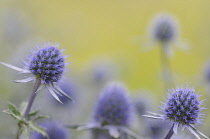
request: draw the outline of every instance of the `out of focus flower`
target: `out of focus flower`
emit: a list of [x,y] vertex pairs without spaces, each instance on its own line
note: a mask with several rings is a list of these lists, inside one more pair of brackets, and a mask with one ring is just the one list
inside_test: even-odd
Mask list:
[[122,85],[113,83],[107,86],[98,101],[98,103],[95,110],[94,119],[96,122],[101,124],[102,125],[111,125],[128,126],[129,124],[132,112],[131,109],[131,103],[129,97],[127,96],[125,88]]
[[202,133],[196,130],[197,129],[193,126],[196,124],[201,123],[201,121],[200,116],[201,118],[203,114],[199,112],[205,108],[200,106],[204,103],[203,102],[198,100],[199,96],[200,95],[196,94],[194,89],[191,89],[188,87],[185,88],[181,88],[173,89],[169,90],[167,102],[165,103],[163,103],[162,107],[164,115],[161,115],[153,113],[152,112],[153,116],[147,115],[144,116],[151,118],[167,120],[168,119],[172,121],[173,121],[173,131],[176,135],[177,134],[177,130],[179,126],[182,126],[184,131],[185,127],[186,128],[199,139],[200,139],[199,135],[204,137],[205,138],[209,138]]
[[177,21],[172,17],[168,15],[158,15],[160,16],[155,17],[152,22],[150,29],[150,32],[151,38],[155,41],[162,43],[170,43],[174,41],[178,38],[179,32],[179,27],[178,29]]
[[[53,46],[49,43],[45,43],[43,48],[39,48],[38,51],[32,51],[32,55],[28,57],[28,61],[27,61],[23,64],[25,64],[24,68],[19,68],[15,66],[1,62],[0,63],[19,72],[25,74],[32,75],[34,76],[29,76],[28,78],[21,80],[17,80],[13,82],[22,83],[26,83],[32,81],[40,81],[41,84],[46,87],[51,94],[52,94],[55,99],[62,103],[57,95],[57,94],[62,96],[63,95],[72,100],[65,92],[61,90],[57,83],[60,79],[65,69],[65,61],[64,63],[65,58],[62,54],[62,51],[58,49],[58,45]],[[39,87],[38,91],[42,86],[38,85]]]
[[[45,129],[47,134],[49,138],[50,139],[67,139],[67,132],[65,128],[59,123],[55,122],[46,122],[42,124],[41,127]],[[35,132],[34,133],[31,138],[32,139],[48,139],[48,138],[39,133]]]
[[167,14],[160,14],[153,18],[153,19],[149,27],[149,37],[151,38],[152,46],[154,42],[155,43],[159,43],[163,49],[165,53],[169,56],[173,56],[173,52],[172,45],[174,45],[174,44],[178,47],[186,49],[188,49],[188,46],[180,40],[180,32],[179,25],[176,19],[173,17]]
[[[133,109],[131,103],[131,101],[127,94],[127,92],[123,85],[116,83],[111,83],[105,88],[100,97],[97,103],[94,113],[93,118],[93,122],[90,123],[86,125],[78,126],[77,128],[81,130],[84,129],[92,129],[94,135],[92,136],[102,137],[99,139],[103,139],[103,137],[109,137],[105,139],[107,139],[110,137],[114,138],[118,138],[124,136],[130,136],[136,138],[138,138],[138,136],[127,128],[129,127],[131,121],[131,117],[133,113]],[[100,136],[99,133],[103,133]],[[100,131],[101,132],[96,132],[96,131]]]

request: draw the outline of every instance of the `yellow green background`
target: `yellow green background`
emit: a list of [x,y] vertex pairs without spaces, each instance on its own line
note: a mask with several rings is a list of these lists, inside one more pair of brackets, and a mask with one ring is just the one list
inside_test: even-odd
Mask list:
[[[173,71],[176,76],[176,85],[187,84],[194,86],[197,90],[201,90],[201,94],[209,98],[206,88],[207,84],[202,79],[204,75],[203,69],[210,56],[210,1],[206,0],[33,0],[0,0],[0,47],[1,51],[0,60],[21,67],[20,60],[25,59],[24,55],[37,44],[51,40],[60,44],[60,47],[66,49],[64,53],[71,56],[66,61],[71,62],[69,74],[73,78],[87,74],[87,70],[98,60],[106,61],[112,61],[119,71],[119,76],[114,80],[119,80],[125,84],[132,93],[139,89],[143,89],[151,91],[151,95],[156,96],[157,100],[162,100],[162,97],[165,97],[166,91],[163,87],[163,83],[160,77],[160,54],[157,46],[149,52],[144,51],[144,45],[149,41],[148,34],[148,27],[152,18],[160,13],[167,13],[175,17],[179,21],[181,33],[180,38],[183,42],[189,45],[190,49],[186,51],[182,51],[175,49],[175,56],[170,59]],[[8,77],[9,73],[15,74],[15,72],[7,69],[1,65],[1,95],[1,104],[6,102],[10,98],[14,92],[10,92],[14,87],[17,88],[20,86],[9,82],[16,77],[14,76]],[[10,30],[11,26],[15,26],[17,21],[17,31]],[[8,31],[13,32],[5,36]],[[14,33],[18,36],[10,35]]]

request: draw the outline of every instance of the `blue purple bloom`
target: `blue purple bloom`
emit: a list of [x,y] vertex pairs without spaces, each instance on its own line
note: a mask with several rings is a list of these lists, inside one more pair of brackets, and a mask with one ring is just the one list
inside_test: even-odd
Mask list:
[[186,128],[188,128],[190,132],[194,134],[198,139],[200,138],[199,135],[204,137],[205,138],[209,138],[202,133],[196,130],[197,129],[193,126],[196,124],[201,123],[201,118],[203,114],[201,113],[200,113],[202,109],[205,109],[204,106],[202,107],[204,101],[199,101],[199,95],[195,93],[195,89],[187,87],[185,88],[182,87],[182,88],[173,89],[169,90],[167,102],[162,105],[161,107],[163,111],[164,115],[157,114],[155,113],[150,113],[154,115],[153,116],[147,115],[143,115],[150,118],[158,119],[162,119],[164,120],[168,119],[172,121],[173,121],[174,125],[173,126],[173,131],[176,135],[177,134],[177,130],[179,126],[183,126],[183,130]]
[[113,83],[114,84],[110,84],[106,87],[98,101],[98,103],[95,110],[94,116],[94,120],[102,125],[114,125],[125,126],[129,125],[131,114],[131,107],[130,100],[126,93],[127,93],[125,88],[122,85]]
[[[65,62],[65,56],[63,56],[62,51],[58,49],[58,45],[53,45],[49,43],[45,43],[43,48],[39,48],[38,51],[32,51],[32,54],[25,63],[25,67],[24,68],[20,68],[6,63],[0,62],[0,63],[21,73],[25,74],[34,75],[31,77],[30,75],[28,78],[20,80],[16,80],[13,82],[20,83],[26,83],[32,81],[37,81],[39,80],[43,86],[45,86],[55,99],[61,103],[62,103],[57,95],[64,96],[71,100],[73,100],[57,85],[58,81],[60,80],[65,69],[65,65],[64,60]],[[40,84],[38,87],[38,91],[40,90],[42,86]]]
[[77,125],[73,126],[73,127],[78,129],[79,130],[86,130],[88,129],[92,131],[92,134],[93,138],[102,139],[123,138],[128,136],[134,138],[138,138],[140,137],[129,129],[129,126],[131,122],[131,117],[133,114],[133,109],[131,103],[131,101],[127,94],[127,90],[124,87],[124,86],[118,83],[109,83],[105,89],[103,91],[97,103],[93,116],[93,121],[87,124]]
[[61,51],[56,47],[52,46],[47,46],[49,47],[39,49],[37,52],[34,52],[33,56],[29,61],[28,67],[31,72],[37,77],[42,79],[42,83],[47,83],[58,82],[61,77],[63,73],[65,64],[64,62],[64,58]]
[[194,92],[196,90],[187,88],[180,88],[182,89],[171,90],[172,94],[168,97],[167,103],[163,105],[165,115],[170,119],[181,124],[185,125],[186,124],[193,124],[200,123],[200,122],[199,118],[201,109],[199,105],[202,103],[198,100],[199,95]]
[[176,39],[177,39],[178,33],[178,26],[176,22],[176,20],[175,20],[171,17],[167,15],[160,15],[158,16],[153,20],[150,31],[151,31],[151,37],[155,40],[162,43],[167,43]]
[[[60,124],[56,122],[45,122],[47,123],[43,123],[41,126],[41,127],[46,129],[46,132],[49,138],[50,139],[67,139],[67,132],[65,128]],[[48,138],[39,133],[35,132],[34,133],[31,138],[32,139],[48,139]]]

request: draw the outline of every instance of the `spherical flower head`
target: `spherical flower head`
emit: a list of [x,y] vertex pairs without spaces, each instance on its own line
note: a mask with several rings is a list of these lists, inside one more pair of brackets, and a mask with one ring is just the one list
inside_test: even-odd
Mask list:
[[[61,77],[65,69],[64,70],[65,65],[64,61],[66,57],[65,55],[65,58],[62,54],[62,50],[59,50],[57,45],[52,46],[49,42],[44,44],[45,48],[39,48],[38,51],[32,51],[32,55],[28,57],[28,62],[24,62],[25,66],[24,68],[20,68],[3,62],[0,62],[0,64],[4,65],[12,69],[17,71],[22,74],[26,74],[30,75],[27,78],[19,80],[15,80],[14,82],[19,83],[27,83],[33,81],[35,82],[34,89],[35,93],[36,92],[40,90],[42,86],[45,86],[55,99],[61,103],[62,103],[57,95],[64,96],[73,101],[73,99],[61,89],[60,88],[57,84]],[[30,76],[33,75],[32,77]]]
[[[47,123],[43,123],[41,126],[41,127],[46,129],[46,132],[49,137],[49,139],[67,139],[67,132],[64,127],[60,124],[56,122],[45,122]],[[32,139],[46,139],[48,138],[39,133],[35,132],[34,133],[32,136]]]
[[49,44],[47,44],[47,47],[39,49],[38,51],[34,52],[32,57],[29,61],[28,67],[29,69],[36,77],[41,79],[42,81],[42,83],[47,83],[58,82],[60,79],[63,73],[65,64],[64,61],[64,57],[62,56],[62,52],[56,47]]
[[131,110],[131,106],[130,99],[127,95],[126,89],[121,85],[116,83],[111,83],[106,87],[98,101],[98,103],[95,110],[94,116],[94,120],[102,125],[111,125],[126,126],[129,124],[132,111]]
[[199,98],[199,95],[195,93],[195,90],[187,87],[186,88],[182,88],[174,90],[170,90],[170,92],[173,94],[170,94],[164,108],[164,112],[166,116],[167,117],[172,120],[179,123],[179,124],[184,125],[195,124],[200,122],[199,119],[200,112],[201,110],[200,105],[201,103],[198,98]]
[[168,15],[160,15],[156,17],[155,17],[153,21],[150,29],[151,37],[155,40],[162,43],[167,43],[172,41],[176,39],[178,35],[178,26],[175,19],[174,19]]

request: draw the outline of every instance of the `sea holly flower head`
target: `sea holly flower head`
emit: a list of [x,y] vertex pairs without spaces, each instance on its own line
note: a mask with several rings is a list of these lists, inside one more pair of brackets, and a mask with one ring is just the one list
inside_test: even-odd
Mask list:
[[150,34],[152,38],[156,41],[160,42],[161,43],[168,43],[173,41],[177,39],[179,31],[178,29],[178,25],[175,19],[170,16],[165,14],[161,14],[161,15],[155,17],[152,22],[150,29]]
[[[91,129],[93,134],[93,136],[95,136],[101,139],[104,137],[108,139],[109,137],[112,138],[119,138],[125,135],[134,138],[139,138],[139,136],[132,132],[129,128],[129,126],[131,122],[131,115],[132,117],[134,111],[133,110],[130,98],[127,93],[127,91],[123,85],[119,83],[109,83],[102,92],[101,96],[99,98],[93,113],[93,121],[87,124],[81,125],[74,125],[69,127],[71,128],[75,128],[79,130],[84,130]],[[94,132],[97,131],[97,134]]]
[[28,57],[28,61],[25,61],[25,66],[22,68],[17,67],[3,62],[0,62],[2,64],[17,71],[18,71],[23,74],[28,74],[29,76],[28,78],[20,80],[16,80],[13,82],[20,83],[26,83],[31,81],[35,81],[39,80],[41,83],[38,90],[40,90],[42,86],[45,86],[55,99],[62,103],[57,95],[63,95],[71,100],[72,100],[65,92],[61,90],[59,86],[57,84],[58,82],[61,78],[65,69],[65,56],[63,56],[62,52],[59,48],[58,49],[59,45],[53,45],[49,43],[44,43],[42,48],[39,47],[37,51],[32,51],[32,54]]
[[[40,126],[45,129],[47,134],[49,138],[50,139],[67,139],[67,132],[65,128],[59,123],[55,122],[49,122],[49,121],[44,123]],[[32,139],[49,139],[45,136],[44,136],[41,134],[37,132],[34,132],[34,133],[31,138]]]
[[173,47],[174,45],[179,48],[183,50],[189,50],[189,47],[187,43],[183,42],[180,38],[180,29],[179,24],[175,17],[172,16],[164,13],[165,14],[159,14],[153,18],[149,26],[148,32],[150,41],[145,45],[151,47],[147,47],[145,48],[150,49],[154,47],[157,42],[161,47],[166,55],[170,57],[174,55]]
[[200,101],[198,99],[199,95],[195,93],[194,94],[194,89],[183,88],[179,89],[170,91],[173,93],[168,97],[167,103],[165,104],[163,104],[164,110],[165,115],[170,119],[174,121],[179,122],[179,124],[184,124],[182,125],[189,124],[193,124],[200,123],[199,116],[201,109],[199,106],[200,105]]
[[102,94],[98,101],[98,103],[96,107],[94,116],[94,120],[102,125],[111,125],[128,126],[130,121],[131,115],[131,105],[130,100],[126,93],[126,90],[122,85],[114,83],[113,84],[109,84]]
[[183,131],[186,127],[192,133],[199,139],[201,138],[198,136],[202,136],[205,138],[209,138],[202,133],[196,130],[197,129],[193,126],[199,123],[201,123],[202,119],[200,119],[204,114],[201,113],[201,110],[206,108],[204,107],[206,106],[202,106],[204,101],[199,101],[199,94],[195,93],[195,89],[187,87],[186,88],[180,87],[182,88],[178,88],[169,90],[168,95],[167,101],[161,106],[164,115],[157,114],[155,113],[150,113],[153,115],[143,115],[150,118],[168,120],[166,119],[173,121],[174,125],[173,126],[173,130],[177,135],[177,130],[179,126],[182,126],[183,127]]
[[34,53],[32,57],[30,59],[28,64],[28,68],[37,78],[41,78],[42,82],[42,84],[47,84],[59,81],[63,73],[65,64],[64,61],[64,56],[63,56],[61,51],[56,47],[48,45],[50,46],[43,48],[42,48],[35,52]]

